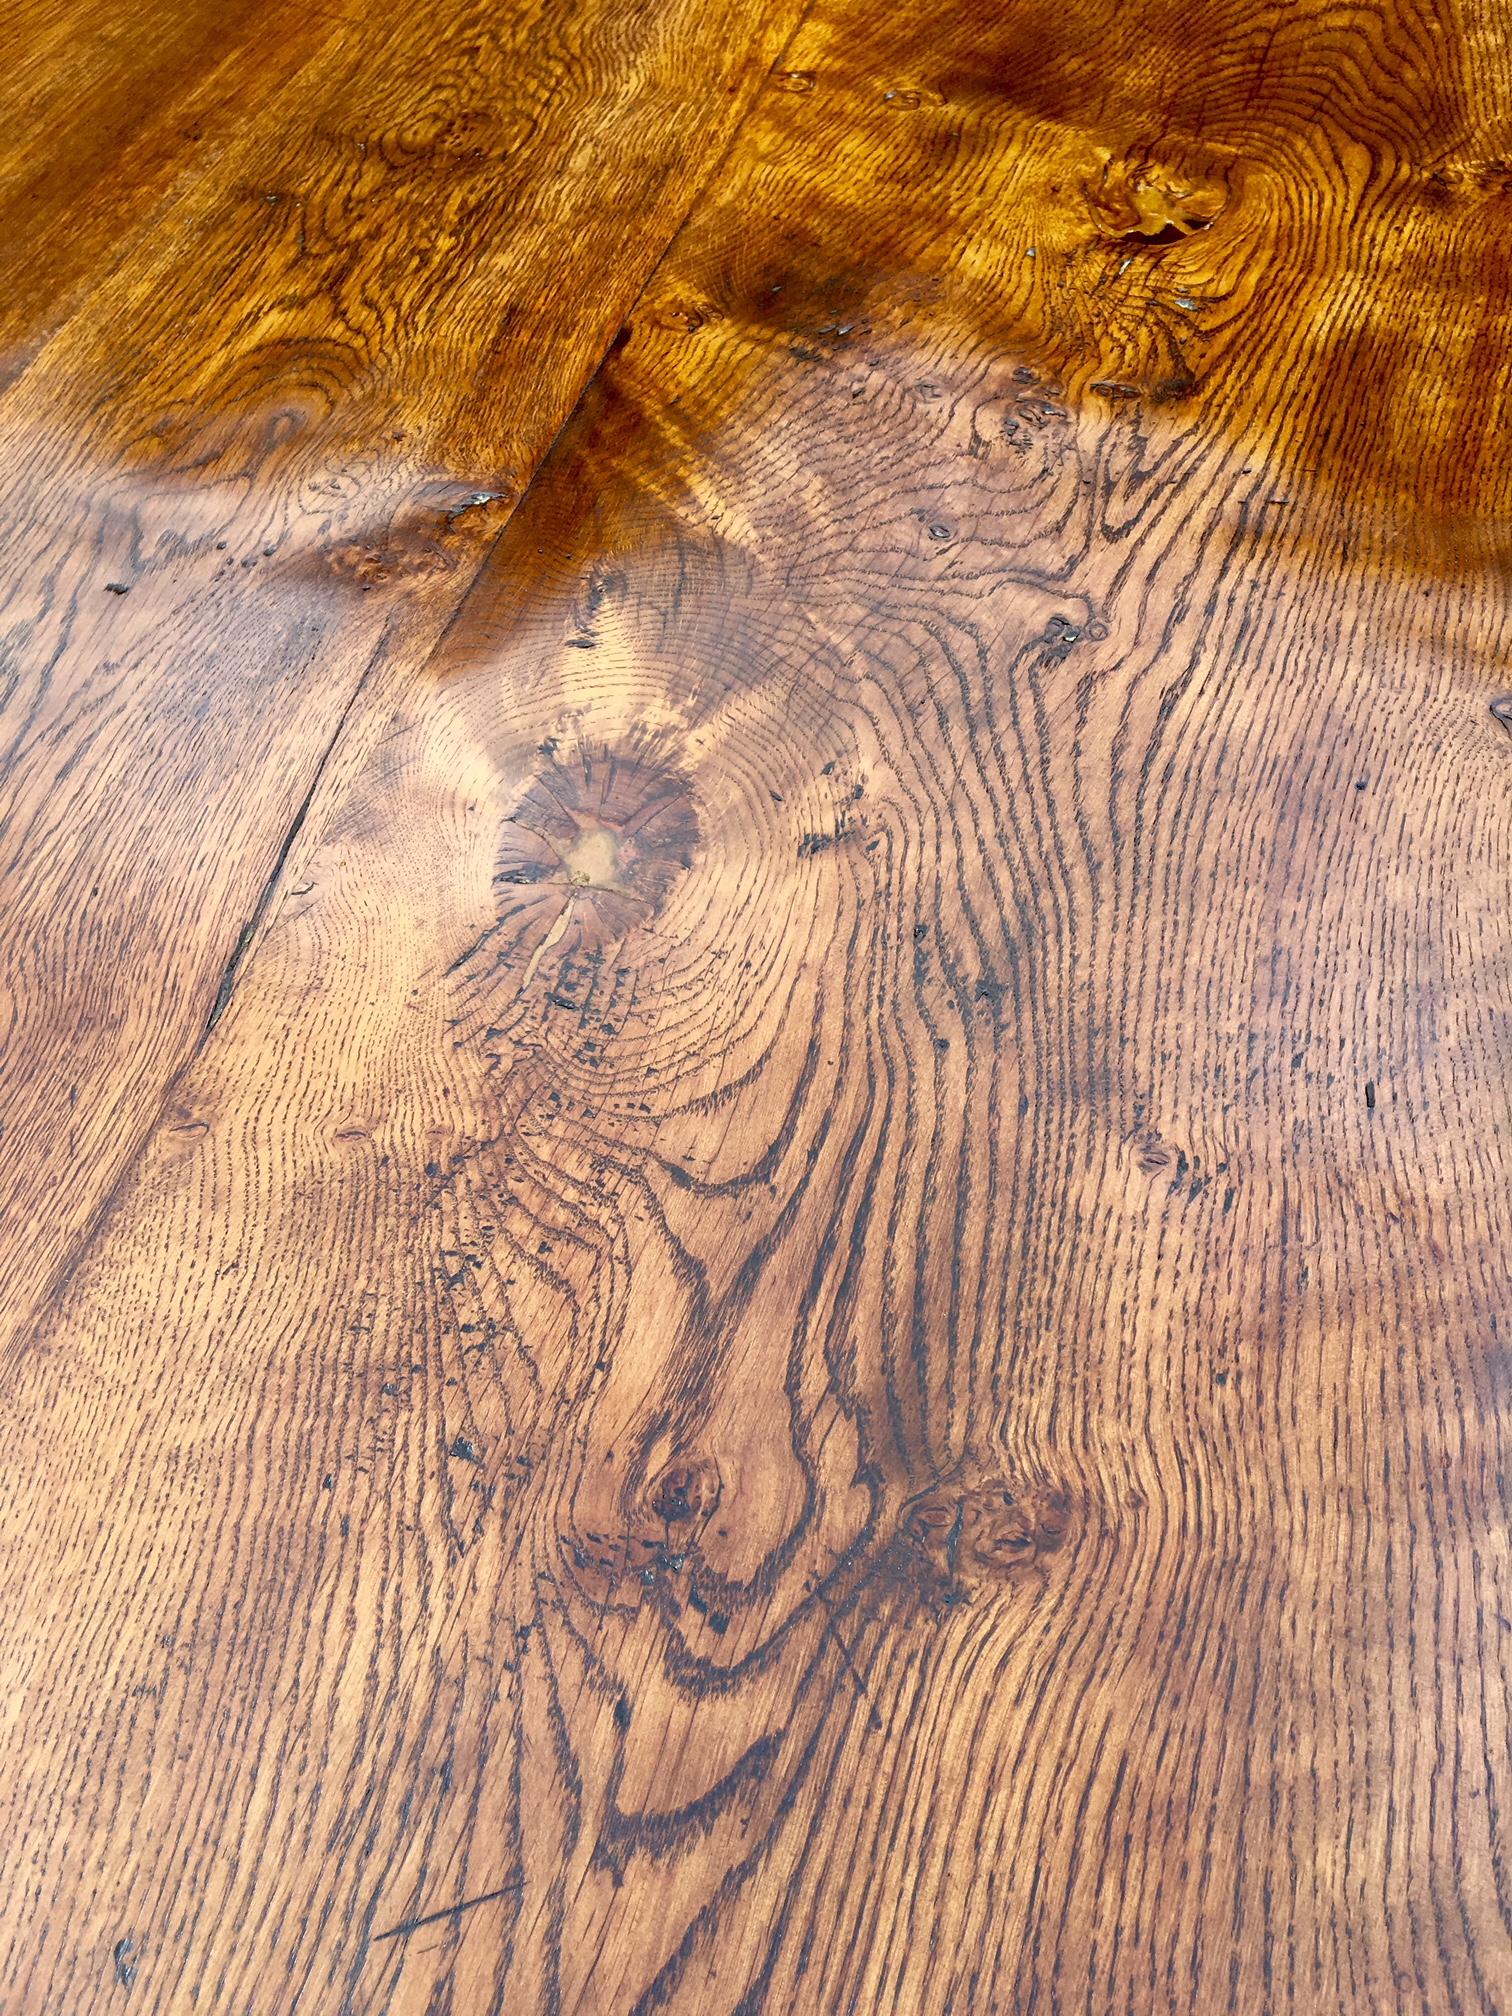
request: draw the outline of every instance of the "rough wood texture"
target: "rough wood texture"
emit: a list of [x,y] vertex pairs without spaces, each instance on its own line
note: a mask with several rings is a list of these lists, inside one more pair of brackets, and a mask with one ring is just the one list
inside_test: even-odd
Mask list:
[[[0,316],[9,369],[28,364],[0,404],[0,636],[5,714],[0,756],[0,869],[5,895],[5,1163],[0,1171],[2,1348],[66,1266],[211,1013],[224,972],[258,922],[260,897],[357,688],[422,663],[790,27],[797,5],[740,6],[716,22],[697,1],[495,7],[468,0],[418,7],[145,8],[111,21],[74,3],[36,10],[9,98],[28,141],[0,155],[0,218],[18,285]],[[130,206],[106,159],[144,217],[126,254],[106,242]]]
[[94,1242],[13,1366],[8,1389],[0,1979],[13,2009],[477,2012],[1060,2012],[1504,2012],[1512,1979],[1512,1882],[1505,1856],[1512,1610],[1508,1533],[1509,608],[1507,35],[1499,9],[984,5],[819,0],[422,675],[353,709],[350,783],[323,791],[292,848],[261,940]]

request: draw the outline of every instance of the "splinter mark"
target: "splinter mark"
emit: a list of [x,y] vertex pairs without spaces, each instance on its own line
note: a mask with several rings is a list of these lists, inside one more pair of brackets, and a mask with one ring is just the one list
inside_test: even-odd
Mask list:
[[531,957],[520,984],[521,991],[528,989],[546,954],[565,936],[571,920],[573,900],[570,894],[564,902],[561,912],[550,930],[537,946]]
[[523,1888],[523,1878],[517,1878],[497,1889],[469,1898],[439,1910],[412,1918],[373,1936],[373,1944],[400,1937],[427,1926],[454,1918],[478,1906],[498,1900]]
[[850,1647],[836,1623],[832,1606],[822,1590],[816,1585],[811,1585],[813,1593],[823,1606],[826,1614],[826,1631],[839,1650],[842,1660],[859,1696],[866,1702],[869,1713],[869,1725],[876,1733],[883,1733],[885,1725],[856,1662]]

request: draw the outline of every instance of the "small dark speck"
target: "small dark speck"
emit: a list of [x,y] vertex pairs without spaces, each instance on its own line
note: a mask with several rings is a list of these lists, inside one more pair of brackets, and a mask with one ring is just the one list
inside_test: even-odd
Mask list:
[[707,1622],[710,1628],[718,1635],[724,1635],[729,1626],[729,1618],[724,1612],[710,1611],[707,1616]]
[[1363,778],[1356,779],[1354,787],[1357,792],[1364,792],[1368,787],[1368,778]]
[[123,597],[130,592],[130,584],[115,582],[105,584],[106,592]]
[[1366,1081],[1365,1088],[1365,1103],[1368,1110],[1374,1110],[1376,1106],[1376,1087],[1374,1081]]
[[399,1389],[393,1382],[387,1381],[382,1384],[381,1391],[383,1395],[391,1397],[397,1396]]
[[322,1480],[322,1489],[329,1491],[335,1490],[334,1489],[336,1479],[333,1473],[327,1473]]
[[938,541],[944,541],[950,539],[952,535],[951,528],[943,522],[934,522],[929,527],[929,536]]
[[1223,1386],[1227,1384],[1228,1376],[1227,1371],[1217,1371],[1214,1376],[1216,1385]]
[[129,1990],[137,1977],[137,1966],[133,1957],[134,1949],[134,1940],[130,1937],[125,1937],[116,1944],[113,1950],[113,1960],[118,1981]]
[[433,1160],[426,1163],[424,1172],[427,1177],[435,1178],[440,1176],[442,1172],[440,1164]]
[[1512,694],[1505,694],[1493,699],[1489,706],[1493,716],[1504,724],[1512,726]]
[[455,1458],[477,1464],[481,1464],[482,1458],[476,1446],[468,1439],[459,1435],[450,1446],[449,1454]]
[[613,1713],[616,1726],[623,1732],[630,1728],[632,1713],[628,1697],[622,1693],[616,1701]]

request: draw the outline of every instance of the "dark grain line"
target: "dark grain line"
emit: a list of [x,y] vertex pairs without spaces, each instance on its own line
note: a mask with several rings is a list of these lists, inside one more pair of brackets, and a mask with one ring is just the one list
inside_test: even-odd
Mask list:
[[522,1879],[517,1879],[493,1890],[467,1898],[447,1907],[411,1918],[383,1931],[372,1934],[372,1944],[406,1936],[421,1928],[438,1923],[453,1921],[459,1916],[480,1906],[517,1893],[522,1886]]

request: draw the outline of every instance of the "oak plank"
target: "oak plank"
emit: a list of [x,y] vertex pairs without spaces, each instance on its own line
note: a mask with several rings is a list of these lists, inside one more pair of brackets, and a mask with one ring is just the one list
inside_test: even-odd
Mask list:
[[21,27],[8,23],[0,79],[0,387],[17,375],[77,301],[78,292],[124,256],[151,225],[166,191],[237,122],[245,122],[332,34],[339,0],[320,10],[237,0],[128,0],[105,11],[93,0],[31,0]]
[[0,1893],[25,1900],[0,1964],[25,2008],[106,2008],[121,1940],[142,2006],[557,2012],[1499,2011],[1512,1964],[1502,1819],[1512,1700],[1512,1568],[1506,1543],[1509,931],[1508,257],[1501,219],[1512,86],[1497,9],[982,5],[820,0],[420,678],[358,703],[363,754],[298,835],[265,935],[52,1320],[12,1371],[4,1563],[7,1741]]
[[[741,7],[717,23],[694,5],[495,6],[451,0],[437,7],[304,10],[290,41],[288,9],[226,23],[251,37],[194,86],[205,24],[192,8],[181,26],[183,87],[207,122],[185,133],[182,171],[163,179],[186,107],[177,100],[119,158],[153,199],[151,221],[123,258],[105,251],[59,327],[40,308],[27,330],[45,337],[0,403],[0,629],[6,666],[0,741],[0,873],[7,923],[0,965],[5,998],[0,1283],[6,1337],[17,1335],[89,1233],[205,1024],[335,732],[361,683],[422,662],[778,48],[792,6]],[[122,98],[149,91],[144,71],[114,79],[107,50],[98,90],[77,86],[70,131],[114,148]],[[46,8],[36,18],[44,74],[76,45]],[[65,219],[74,262],[98,248],[97,216]],[[98,163],[72,145],[58,159],[81,176]]]

